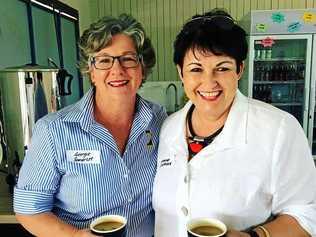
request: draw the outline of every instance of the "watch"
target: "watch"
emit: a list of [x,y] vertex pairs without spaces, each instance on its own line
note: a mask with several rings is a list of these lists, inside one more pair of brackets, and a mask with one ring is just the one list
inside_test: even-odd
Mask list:
[[256,231],[252,230],[247,231],[245,232],[247,233],[252,237],[259,237],[259,236]]

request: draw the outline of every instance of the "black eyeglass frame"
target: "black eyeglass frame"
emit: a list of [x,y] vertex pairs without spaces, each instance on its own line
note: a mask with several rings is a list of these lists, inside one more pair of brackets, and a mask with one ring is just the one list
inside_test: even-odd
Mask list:
[[[118,56],[103,55],[97,56],[91,56],[90,58],[90,62],[96,69],[101,70],[108,70],[112,68],[116,59],[117,59],[121,67],[125,69],[131,68],[135,68],[141,63],[142,59],[142,55],[135,53],[136,54],[129,53],[131,54],[125,54]],[[96,65],[96,58],[100,58],[98,57],[107,57],[112,58],[112,63],[110,67],[106,68],[98,68]],[[137,62],[135,66],[129,66],[127,67],[122,64],[121,59],[127,56],[135,56]]]

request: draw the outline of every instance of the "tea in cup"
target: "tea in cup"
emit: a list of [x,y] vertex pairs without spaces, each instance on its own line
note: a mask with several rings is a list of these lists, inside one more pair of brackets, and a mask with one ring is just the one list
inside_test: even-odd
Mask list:
[[190,237],[218,237],[225,236],[227,229],[226,225],[224,223],[217,219],[207,218],[197,218],[189,221],[187,225],[187,229],[188,235]]
[[90,230],[93,234],[106,237],[125,237],[126,235],[126,225],[127,221],[125,217],[117,215],[106,215],[98,218],[93,221],[90,225]]

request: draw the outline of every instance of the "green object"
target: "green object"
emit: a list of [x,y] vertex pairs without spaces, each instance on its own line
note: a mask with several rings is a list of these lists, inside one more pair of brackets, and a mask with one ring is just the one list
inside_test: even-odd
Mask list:
[[266,32],[267,29],[267,25],[263,23],[260,23],[256,24],[256,29],[258,32],[262,32],[262,33]]
[[275,13],[273,13],[271,17],[273,22],[277,23],[281,23],[285,21],[285,17],[283,13],[279,12]]

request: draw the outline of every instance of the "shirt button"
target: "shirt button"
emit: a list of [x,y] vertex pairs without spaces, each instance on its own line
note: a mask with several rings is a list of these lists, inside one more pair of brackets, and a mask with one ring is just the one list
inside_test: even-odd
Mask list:
[[184,178],[184,182],[187,183],[188,183],[189,179],[187,174]]
[[181,210],[186,217],[188,214],[188,210],[184,205],[181,209]]
[[126,180],[128,178],[128,174],[124,174],[123,176]]
[[130,196],[128,199],[128,202],[132,202],[132,198]]

